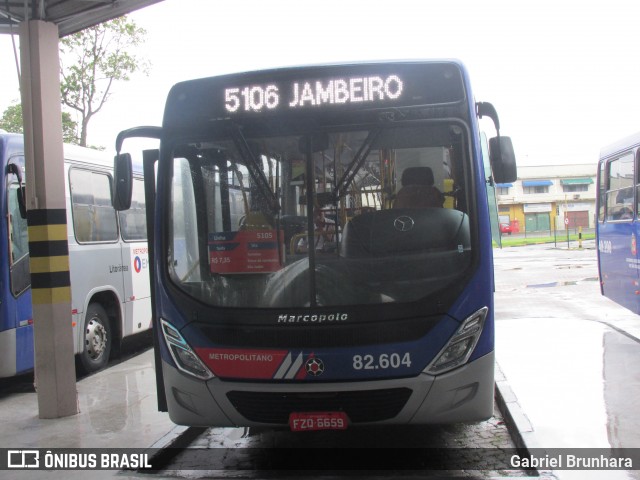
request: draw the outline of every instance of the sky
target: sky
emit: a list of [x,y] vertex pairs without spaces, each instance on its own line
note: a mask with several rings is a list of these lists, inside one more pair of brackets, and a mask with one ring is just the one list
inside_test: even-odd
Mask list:
[[[133,53],[147,59],[151,65],[149,76],[135,75],[131,81],[115,84],[111,99],[89,125],[89,144],[104,146],[111,153],[118,131],[138,125],[160,125],[166,97],[172,85],[182,80],[282,66],[355,61],[457,58],[464,63],[470,74],[475,100],[492,102],[500,115],[501,134],[512,137],[518,165],[555,165],[569,163],[593,163],[594,169],[601,147],[640,130],[640,71],[638,31],[640,24],[640,2],[614,0],[589,2],[570,0],[508,1],[437,1],[396,0],[387,3],[368,0],[324,0],[319,2],[246,0],[167,0],[133,13],[129,16],[148,32],[143,46]],[[10,35],[0,35],[0,112],[19,100],[18,82]]]

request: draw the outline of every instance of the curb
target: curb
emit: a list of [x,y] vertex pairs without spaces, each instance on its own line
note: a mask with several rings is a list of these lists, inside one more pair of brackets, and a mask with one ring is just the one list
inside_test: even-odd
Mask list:
[[176,425],[161,438],[147,449],[150,451],[149,460],[154,470],[142,469],[135,470],[137,473],[146,474],[150,474],[155,473],[166,465],[177,455],[191,444],[194,440],[208,429],[208,427],[189,427]]
[[[498,363],[496,361],[495,368],[495,398],[497,406],[502,415],[508,430],[518,450],[520,450],[522,455],[529,456],[531,455],[530,449],[544,449],[537,439],[533,426],[520,405],[515,394],[511,388]],[[547,470],[541,471],[535,468],[525,470],[527,473],[532,474],[542,479],[554,480],[558,478],[553,471]]]
[[498,408],[500,411],[517,448],[523,450],[528,454],[530,448],[539,448],[536,442],[533,427],[531,423],[521,407],[515,395],[501,369],[496,361],[495,388],[495,397]]

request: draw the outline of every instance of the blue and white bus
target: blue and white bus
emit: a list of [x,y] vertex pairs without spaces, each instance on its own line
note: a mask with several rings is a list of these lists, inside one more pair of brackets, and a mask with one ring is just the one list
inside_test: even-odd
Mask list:
[[[213,77],[179,83],[169,92],[162,127],[137,127],[121,132],[115,142],[118,153],[129,136],[160,139],[160,149],[145,151],[145,175],[151,262],[159,404],[177,424],[223,426],[288,425],[293,430],[342,429],[352,425],[460,422],[482,420],[493,415],[494,371],[494,327],[491,210],[497,220],[491,185],[515,180],[516,170],[511,140],[499,135],[498,117],[491,104],[475,102],[464,66],[455,60],[320,66],[278,69]],[[131,154],[117,153],[115,208],[127,209]],[[478,117],[492,118],[498,135],[486,143],[480,131]]]
[[[151,324],[150,290],[147,271],[149,262],[147,248],[144,188],[141,171],[137,171],[133,180],[133,204],[127,212],[115,212],[111,203],[113,160],[102,152],[71,145],[64,145],[64,159],[67,230],[72,303],[71,326],[73,330],[74,346],[81,368],[88,372],[104,367],[118,342],[124,337],[149,329]],[[23,193],[24,179],[24,152],[22,135],[0,133],[0,157],[4,178],[0,185],[0,209],[5,220],[0,231],[0,312],[0,378],[28,372],[34,368],[34,343],[31,301],[31,278],[28,231]]]
[[639,163],[640,159],[640,132],[601,149],[598,167],[598,183],[597,206],[598,218],[596,231],[598,248],[598,263],[602,294],[619,304],[640,315],[640,259],[637,246],[640,229],[639,225],[640,179]]

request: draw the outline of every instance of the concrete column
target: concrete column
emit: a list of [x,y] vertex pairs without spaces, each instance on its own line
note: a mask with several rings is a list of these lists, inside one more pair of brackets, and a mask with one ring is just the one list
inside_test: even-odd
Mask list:
[[24,126],[27,208],[34,329],[35,375],[40,418],[57,418],[77,414],[78,410],[71,312],[71,297],[67,235],[64,178],[64,165],[59,71],[58,28],[55,24],[38,20],[24,21],[20,26],[21,66],[21,89]]

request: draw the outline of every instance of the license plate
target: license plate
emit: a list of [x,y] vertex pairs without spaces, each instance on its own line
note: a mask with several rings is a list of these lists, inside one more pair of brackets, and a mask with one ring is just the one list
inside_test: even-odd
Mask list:
[[291,431],[307,431],[330,430],[345,430],[348,425],[348,416],[343,412],[295,412],[290,414],[289,420],[289,424]]

